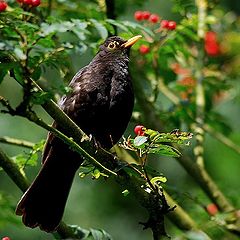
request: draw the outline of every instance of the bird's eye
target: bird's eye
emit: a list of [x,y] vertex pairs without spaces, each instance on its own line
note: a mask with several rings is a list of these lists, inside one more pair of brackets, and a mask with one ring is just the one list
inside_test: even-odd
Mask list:
[[108,46],[106,46],[110,49],[115,49],[116,47],[116,42],[114,41],[115,42],[110,42]]

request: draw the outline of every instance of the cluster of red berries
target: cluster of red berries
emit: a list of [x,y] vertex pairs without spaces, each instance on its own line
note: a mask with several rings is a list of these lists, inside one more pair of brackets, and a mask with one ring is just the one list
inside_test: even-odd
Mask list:
[[1,12],[5,11],[8,5],[7,4],[5,1],[0,1],[0,12]]
[[30,5],[28,6],[36,7],[40,5],[41,4],[41,0],[17,0],[17,2],[19,2],[21,4]]
[[135,125],[134,131],[136,135],[140,136],[144,136],[145,134],[144,130],[145,131],[146,130],[144,126],[142,125],[137,125],[136,127]]
[[148,20],[149,22],[156,23],[158,22],[160,18],[159,17],[157,14],[152,14],[148,11],[136,11],[134,14],[134,16],[135,20],[140,21],[144,20]]
[[[138,21],[147,20],[152,23],[158,23],[160,20],[160,19],[159,15],[150,13],[149,11],[136,11],[134,14],[134,19]],[[161,20],[160,26],[165,29],[170,30],[175,30],[177,25],[175,21]]]
[[[148,11],[136,11],[134,14],[134,16],[135,20],[140,21],[146,20],[150,22],[151,23],[158,23],[160,22],[160,27],[156,32],[160,32],[164,29],[172,31],[173,30],[175,30],[177,25],[175,21],[162,20],[160,21],[160,19],[159,15],[152,13],[151,13]],[[150,50],[149,46],[145,45],[141,45],[139,49],[139,52],[144,55],[150,52]]]
[[175,21],[161,20],[161,24],[160,22],[161,28],[163,28],[169,30],[175,30],[177,25]]
[[204,43],[204,47],[207,54],[211,56],[216,56],[220,54],[220,48],[219,44],[217,40],[217,34],[215,32],[211,31],[208,32],[207,31],[205,36]]

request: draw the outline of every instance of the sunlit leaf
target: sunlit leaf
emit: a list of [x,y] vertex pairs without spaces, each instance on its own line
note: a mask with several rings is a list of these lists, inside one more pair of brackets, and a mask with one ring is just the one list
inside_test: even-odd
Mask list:
[[126,197],[128,194],[129,196],[130,191],[129,193],[129,190],[125,189],[126,190],[122,191],[123,196]]
[[97,169],[96,169],[92,172],[92,176],[96,179],[97,179],[101,176],[101,172]]
[[134,140],[134,144],[137,148],[138,147],[142,145],[146,142],[147,142],[148,138],[145,136],[137,136]]
[[158,177],[154,177],[150,180],[152,184],[154,184],[158,182],[164,183],[167,182],[167,178],[164,176],[156,176]]
[[172,147],[172,146],[160,144],[155,147],[153,147],[149,149],[149,153],[159,154],[160,155],[172,157],[179,157],[181,154],[177,149]]
[[27,57],[26,54],[24,54],[23,50],[19,48],[15,48],[14,51],[13,51],[16,57],[21,60],[26,60]]

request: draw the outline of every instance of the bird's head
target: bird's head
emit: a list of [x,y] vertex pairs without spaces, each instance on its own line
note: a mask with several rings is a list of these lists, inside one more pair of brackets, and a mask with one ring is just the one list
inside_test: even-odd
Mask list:
[[128,40],[125,40],[120,37],[116,36],[114,36],[107,38],[105,42],[100,46],[99,52],[98,52],[101,58],[104,57],[119,58],[124,57],[128,58],[130,48],[143,36],[139,35],[138,35],[133,37]]

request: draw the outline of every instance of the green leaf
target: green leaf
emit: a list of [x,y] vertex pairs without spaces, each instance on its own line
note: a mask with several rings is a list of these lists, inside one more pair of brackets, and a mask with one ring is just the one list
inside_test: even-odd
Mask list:
[[199,40],[199,38],[196,32],[194,32],[190,29],[186,27],[184,27],[180,25],[179,27],[178,25],[178,30],[180,34],[186,35],[188,37],[192,40],[198,42]]
[[21,154],[17,155],[13,157],[12,158],[19,167],[20,168],[26,166],[36,166],[38,157],[38,154],[36,153],[34,153],[29,156]]
[[0,73],[0,85],[3,80],[5,76],[6,74],[7,76],[7,71],[5,70],[1,70]]
[[86,175],[86,174],[82,172],[78,172],[80,173],[78,174],[80,178],[84,178]]
[[103,230],[99,229],[101,230],[95,229],[90,229],[90,232],[94,240],[112,240],[112,238],[108,233]]
[[16,47],[13,52],[14,52],[15,55],[18,59],[22,60],[26,60],[27,57],[26,54],[24,54],[23,50],[19,48]]
[[163,183],[167,182],[167,178],[164,176],[156,176],[158,177],[154,177],[150,180],[152,184],[157,184],[157,182],[159,182]]
[[156,147],[152,147],[149,149],[149,153],[159,154],[160,155],[172,157],[178,157],[182,154],[179,151],[171,146],[167,145],[159,144],[160,145],[156,145]]
[[174,130],[169,133],[160,133],[156,131],[149,129],[148,129],[144,132],[150,136],[150,140],[154,142],[155,143],[175,143],[182,144],[187,143],[185,142],[193,137],[192,133],[188,132],[182,132],[177,129]]
[[106,39],[108,36],[108,32],[106,28],[103,24],[98,21],[94,19],[90,19],[91,23],[92,23],[99,33],[101,37],[101,38]]
[[36,151],[43,151],[46,140],[41,140],[41,141],[35,144],[34,143],[33,150]]
[[123,25],[123,24],[116,21],[112,19],[106,19],[106,23],[107,22],[119,28],[125,32],[128,32],[129,31],[128,28]]
[[48,92],[44,92],[40,91],[42,92],[34,92],[32,95],[32,101],[34,104],[38,104],[39,105],[43,104],[48,101],[52,98],[52,93]]
[[159,135],[159,132],[151,129],[146,129],[145,132],[145,134],[149,135],[151,141],[153,139],[158,135]]
[[141,30],[140,29],[142,30],[146,33],[152,37],[156,36],[155,35],[151,30],[145,27],[140,24],[134,22],[126,21],[122,21],[122,22],[124,25],[133,29],[137,29]]
[[22,69],[19,65],[19,67],[15,67],[13,70],[13,77],[22,85],[24,83]]
[[92,171],[92,176],[96,179],[98,179],[101,175],[101,173],[98,169],[94,169],[93,173]]
[[87,239],[88,235],[89,237],[90,232],[89,230],[82,228],[76,225],[68,225],[73,231],[77,238],[80,239]]
[[134,139],[134,143],[135,147],[139,147],[145,143],[147,142],[148,138],[145,136],[138,136]]
[[209,240],[209,236],[204,232],[195,230],[195,231],[193,230],[191,231],[189,231],[186,233],[187,239],[192,240]]
[[130,191],[129,193],[129,190],[125,189],[126,190],[122,191],[123,196],[126,197],[128,194],[129,196]]

